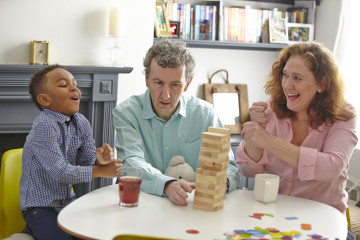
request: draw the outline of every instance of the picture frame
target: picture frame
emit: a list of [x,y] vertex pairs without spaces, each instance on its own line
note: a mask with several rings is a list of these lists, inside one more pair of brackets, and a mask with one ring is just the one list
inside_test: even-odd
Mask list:
[[288,43],[291,44],[302,42],[310,42],[314,40],[314,25],[312,24],[291,23],[290,23],[287,24],[288,30]]
[[[209,83],[203,85],[203,92],[204,100],[212,104],[219,115],[219,117],[224,125],[224,127],[230,129],[232,134],[240,134],[242,129],[242,124],[250,120],[249,108],[248,95],[247,84],[230,84],[228,78],[228,71],[224,69],[220,69],[212,74],[209,78]],[[226,75],[225,80],[225,84],[215,84],[211,83],[213,76],[221,72],[225,72]],[[228,121],[230,116],[232,119]]]
[[273,18],[269,19],[269,27],[270,43],[288,43],[288,36],[287,19],[283,18]]
[[154,22],[155,29],[155,33],[156,37],[161,38],[172,38],[172,34],[170,28],[170,26],[167,14],[166,13],[166,8],[164,2],[162,1],[157,0],[156,2],[155,17],[155,24]]
[[178,21],[171,21],[170,19],[169,23],[172,36],[172,38],[179,38],[180,36],[180,22]]

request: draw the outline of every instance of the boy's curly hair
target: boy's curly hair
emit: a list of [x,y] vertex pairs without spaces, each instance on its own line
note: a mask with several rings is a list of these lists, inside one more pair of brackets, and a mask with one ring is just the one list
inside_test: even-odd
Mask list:
[[38,70],[35,73],[31,78],[29,85],[29,92],[31,96],[32,100],[41,111],[43,110],[42,106],[38,103],[37,98],[38,95],[46,92],[46,77],[45,77],[47,73],[57,68],[64,68],[63,66],[56,64],[54,64]]

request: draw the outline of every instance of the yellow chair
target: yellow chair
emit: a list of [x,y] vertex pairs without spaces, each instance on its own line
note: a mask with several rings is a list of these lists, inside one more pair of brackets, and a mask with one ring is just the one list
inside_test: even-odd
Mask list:
[[6,151],[2,157],[0,173],[0,239],[8,237],[14,233],[19,233],[23,230],[26,225],[21,213],[19,199],[19,186],[22,168],[22,156],[23,148]]
[[351,228],[351,224],[350,217],[349,207],[347,207],[346,211],[346,215],[349,229],[352,230]]

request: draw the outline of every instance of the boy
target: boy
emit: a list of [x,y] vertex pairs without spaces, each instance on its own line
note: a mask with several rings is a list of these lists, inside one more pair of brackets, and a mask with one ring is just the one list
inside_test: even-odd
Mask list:
[[[75,195],[71,190],[73,184],[88,182],[93,178],[102,177],[112,178],[117,176],[117,169],[122,166],[120,159],[113,159],[113,149],[107,144],[96,150],[90,124],[82,114],[78,113],[81,93],[72,74],[59,65],[52,65],[36,72],[31,79],[29,86],[29,91],[33,101],[41,111],[39,115],[34,121],[31,131],[27,137],[23,150],[22,174],[20,182],[20,205],[26,224],[26,228],[37,240],[46,239],[71,239],[71,236],[60,229],[57,224],[57,216],[59,211],[75,199]],[[81,166],[75,164],[77,158]]]

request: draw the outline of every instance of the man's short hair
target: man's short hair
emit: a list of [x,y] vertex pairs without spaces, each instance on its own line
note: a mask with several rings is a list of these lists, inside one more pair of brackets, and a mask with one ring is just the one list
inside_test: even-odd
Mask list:
[[186,81],[189,82],[194,74],[195,62],[193,57],[190,52],[186,47],[186,45],[184,42],[177,40],[162,40],[162,41],[154,43],[152,47],[150,47],[144,59],[143,64],[145,68],[145,74],[148,78],[150,71],[150,66],[152,59],[155,59],[158,64],[162,67],[167,67],[174,68],[185,65],[186,69]]

